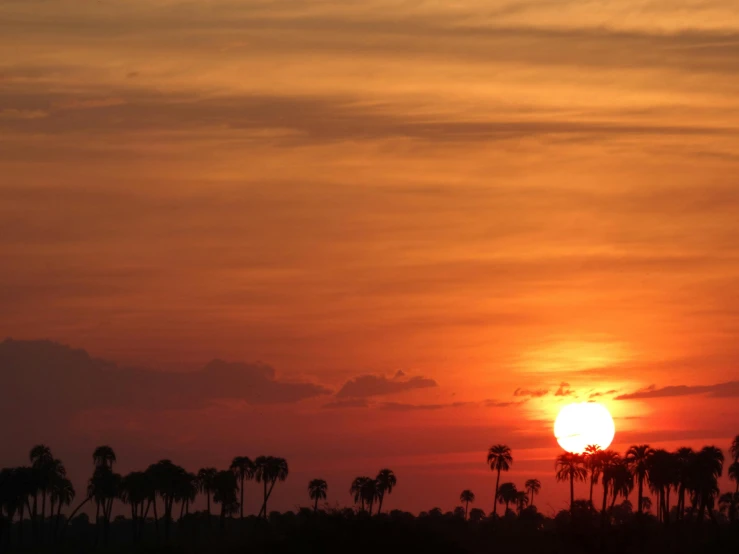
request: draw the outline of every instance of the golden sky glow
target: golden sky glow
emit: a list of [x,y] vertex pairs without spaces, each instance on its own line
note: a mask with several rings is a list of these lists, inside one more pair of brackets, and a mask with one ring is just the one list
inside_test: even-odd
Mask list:
[[[564,403],[598,399],[616,419],[616,449],[635,441],[725,445],[737,431],[739,291],[739,13],[733,0],[630,0],[610,1],[170,0],[4,0],[0,13],[0,337],[53,339],[122,365],[195,372],[214,359],[269,363],[282,381],[312,383],[316,395],[286,404],[261,406],[237,397],[196,406],[110,408],[99,418],[100,406],[69,414],[70,453],[102,438],[120,445],[120,458],[142,463],[164,446],[185,465],[216,463],[237,453],[285,455],[298,476],[276,501],[288,508],[317,470],[339,483],[389,464],[416,500],[390,500],[413,510],[452,505],[462,488],[475,488],[479,499],[491,484],[483,455],[492,442],[506,442],[514,448],[513,481],[542,475],[542,498],[559,508],[566,495],[553,481],[553,418]],[[379,394],[340,394],[346,383],[366,374],[381,378]],[[432,496],[422,481],[450,471]]]

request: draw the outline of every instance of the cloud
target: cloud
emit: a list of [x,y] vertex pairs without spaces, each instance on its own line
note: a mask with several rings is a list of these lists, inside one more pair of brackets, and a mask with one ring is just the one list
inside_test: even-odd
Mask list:
[[47,341],[16,341],[8,339],[0,344],[0,373],[6,398],[2,404],[6,409],[20,408],[32,401],[44,406],[46,411],[60,415],[92,409],[140,408],[157,410],[176,409],[197,409],[218,400],[235,400],[257,405],[292,403],[331,393],[329,389],[314,383],[288,381],[278,378],[274,369],[266,364],[231,363],[220,360],[214,360],[198,371],[178,372],[119,367],[113,363],[92,358],[86,351]]
[[322,408],[327,409],[340,409],[363,408],[368,408],[369,405],[365,399],[347,399],[345,400],[339,400],[330,402],[323,405]]
[[596,392],[589,395],[590,399],[599,397],[603,396],[607,396],[619,392],[615,389],[613,389],[605,392]]
[[528,402],[529,398],[518,401],[501,401],[490,399],[483,401],[483,406],[491,408],[497,408],[514,406],[523,404]]
[[514,391],[514,397],[526,397],[537,398],[545,396],[549,393],[549,389],[540,389],[532,390],[519,388]]
[[730,398],[739,397],[739,381],[731,381],[712,385],[699,385],[695,386],[687,385],[683,385],[667,386],[662,388],[658,388],[654,385],[633,392],[614,397],[615,400],[629,400],[672,397],[699,395],[705,395],[716,398]]
[[570,396],[574,394],[573,390],[569,388],[569,383],[562,382],[559,387],[555,394],[556,397],[565,397]]
[[368,375],[363,375],[350,380],[345,383],[337,393],[337,398],[348,398],[350,397],[361,398],[394,394],[416,389],[430,388],[438,386],[436,382],[432,379],[419,376],[412,377],[406,380],[394,379],[391,380],[384,376]]
[[413,404],[393,402],[380,403],[379,407],[384,410],[399,411],[437,410],[449,408],[457,408],[475,405],[471,402],[459,402],[444,404]]

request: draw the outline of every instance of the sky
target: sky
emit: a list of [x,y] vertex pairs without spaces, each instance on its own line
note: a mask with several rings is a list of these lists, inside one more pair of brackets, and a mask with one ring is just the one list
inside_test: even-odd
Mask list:
[[139,469],[165,456],[193,471],[205,465],[226,466],[234,455],[287,457],[291,476],[272,495],[277,510],[310,503],[305,489],[310,478],[326,478],[332,505],[348,505],[350,480],[390,466],[400,482],[386,506],[415,511],[456,506],[460,491],[470,487],[488,512],[495,480],[484,461],[490,444],[510,444],[515,462],[506,478],[520,485],[531,476],[543,480],[540,509],[548,514],[565,506],[568,486],[554,482],[553,420],[561,406],[574,401],[600,400],[615,417],[617,450],[642,442],[667,448],[713,444],[725,449],[739,430],[739,245],[736,240],[739,214],[739,15],[732,0],[240,0],[3,0],[0,14],[0,341],[0,372],[9,392],[0,404],[1,465],[23,463],[32,444],[45,441],[63,459],[80,491],[90,471],[89,454],[101,442],[116,448],[121,472]]

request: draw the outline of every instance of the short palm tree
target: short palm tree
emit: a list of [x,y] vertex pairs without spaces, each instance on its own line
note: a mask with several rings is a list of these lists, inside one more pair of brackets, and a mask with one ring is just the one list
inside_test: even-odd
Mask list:
[[381,513],[382,506],[385,494],[391,494],[393,489],[397,484],[397,478],[392,470],[385,468],[380,471],[377,476],[376,479],[378,502],[378,514]]
[[729,451],[730,455],[734,462],[739,462],[739,434],[732,440],[731,446],[730,444]]
[[250,480],[254,477],[255,469],[254,463],[248,456],[236,456],[232,462],[230,468],[237,476],[239,482],[240,494],[240,519],[244,519],[244,486],[246,480]]
[[627,465],[637,481],[638,489],[638,514],[642,514],[643,500],[643,489],[644,483],[648,478],[649,460],[655,451],[650,446],[646,444],[640,445],[633,445],[626,451],[625,461]]
[[309,496],[314,502],[314,512],[317,512],[318,504],[319,500],[325,500],[327,496],[327,482],[322,479],[314,479],[309,482],[308,488]]
[[539,493],[541,489],[541,482],[537,479],[530,479],[525,482],[525,489],[530,495],[529,505],[534,506],[534,499],[535,495]]
[[466,489],[460,495],[460,501],[465,504],[465,520],[468,516],[468,507],[470,502],[474,503],[475,497],[474,493],[470,490]]
[[266,519],[268,514],[267,509],[267,504],[268,500],[271,495],[277,481],[285,481],[288,475],[289,470],[287,462],[284,458],[269,456],[260,456],[254,461],[255,467],[255,471],[254,475],[257,482],[263,483],[264,489],[264,494],[263,505],[260,511],[259,515]]
[[497,502],[499,491],[499,483],[501,471],[509,471],[513,461],[511,448],[506,445],[498,444],[490,447],[487,456],[487,463],[492,471],[497,471],[494,501],[494,505],[493,518],[497,517]]
[[586,469],[587,469],[590,475],[589,492],[589,497],[590,509],[593,510],[593,493],[594,485],[597,484],[601,473],[601,448],[597,445],[590,445],[585,448],[584,456]]
[[556,477],[557,481],[569,481],[570,485],[570,513],[574,514],[574,481],[585,481],[588,471],[584,464],[584,455],[566,452],[557,457],[556,464]]
[[214,490],[214,481],[215,477],[218,472],[217,468],[202,468],[198,471],[197,478],[197,483],[199,491],[205,495],[207,500],[207,513],[209,517],[211,514],[211,500]]
[[497,502],[505,505],[504,517],[507,512],[508,512],[508,508],[511,503],[515,503],[517,499],[518,492],[516,486],[512,483],[508,482],[500,485]]
[[516,495],[514,500],[517,507],[517,511],[519,516],[523,510],[528,506],[529,502],[529,497],[526,491],[517,491]]
[[238,501],[236,493],[238,489],[238,484],[236,476],[232,471],[226,470],[218,472],[215,476],[213,481],[214,491],[213,499],[215,503],[221,504],[220,525],[221,532],[225,527],[226,517],[236,513],[238,506]]
[[361,511],[363,512],[365,509],[365,496],[363,493],[367,486],[367,482],[372,480],[370,477],[362,476],[354,479],[350,487],[350,493],[353,497],[355,504],[361,504]]
[[730,514],[732,521],[736,516],[736,511],[737,507],[736,500],[739,496],[739,461],[735,461],[728,467],[728,475],[730,479],[736,482],[736,490],[732,498],[732,504]]

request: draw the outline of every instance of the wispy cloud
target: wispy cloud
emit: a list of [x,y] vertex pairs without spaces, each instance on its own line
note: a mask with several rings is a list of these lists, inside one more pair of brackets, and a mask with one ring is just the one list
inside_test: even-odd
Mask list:
[[676,385],[659,388],[654,385],[638,390],[634,392],[616,396],[614,400],[630,400],[660,398],[699,395],[705,395],[716,398],[728,398],[739,397],[739,381],[731,381],[712,385]]

